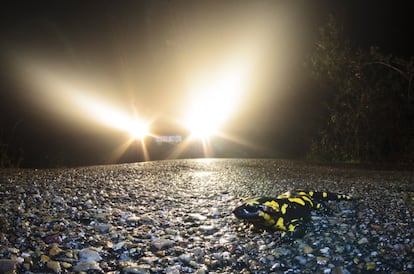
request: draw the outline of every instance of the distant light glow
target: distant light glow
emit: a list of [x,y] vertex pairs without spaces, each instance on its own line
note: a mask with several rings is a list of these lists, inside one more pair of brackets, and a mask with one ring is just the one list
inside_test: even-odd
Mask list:
[[27,73],[27,83],[37,91],[31,94],[31,99],[46,109],[69,119],[80,126],[81,124],[91,127],[99,124],[114,129],[119,130],[128,134],[128,140],[121,144],[110,159],[114,161],[120,158],[127,149],[136,141],[141,144],[145,160],[149,159],[149,155],[146,146],[144,138],[152,133],[149,132],[150,123],[139,118],[138,115],[132,115],[117,108],[114,103],[111,104],[105,103],[111,99],[104,100],[96,90],[100,90],[99,85],[95,85],[92,89],[78,81],[71,81],[70,77],[65,77],[45,66],[38,65],[35,63],[27,63],[24,67]]
[[149,135],[150,135],[149,128],[149,124],[147,123],[143,123],[139,121],[137,121],[128,131],[131,138],[135,140],[140,140],[144,138]]
[[201,139],[208,138],[212,136],[218,132],[218,125],[215,124],[213,120],[208,117],[208,115],[206,115],[202,117],[197,118],[200,120],[196,121],[188,122],[187,126],[190,131],[190,137],[194,139]]
[[128,133],[131,139],[141,139],[149,134],[149,124],[141,120],[136,117],[132,118],[128,115],[118,110],[113,107],[88,97],[79,94],[76,98],[76,103],[80,106],[96,120],[105,125],[117,129],[121,130]]
[[218,69],[218,72],[205,75],[197,82],[192,86],[190,91],[192,100],[189,103],[189,111],[185,120],[184,125],[191,131],[191,137],[203,139],[219,133],[221,125],[233,114],[244,95],[247,83],[248,61],[241,58],[225,65]]

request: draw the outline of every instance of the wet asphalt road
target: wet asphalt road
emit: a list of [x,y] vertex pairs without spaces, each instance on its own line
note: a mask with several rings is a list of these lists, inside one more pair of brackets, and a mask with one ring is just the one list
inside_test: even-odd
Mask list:
[[[14,267],[18,273],[67,273],[76,272],[99,273],[346,273],[411,273],[414,269],[414,173],[410,171],[385,171],[316,165],[284,160],[201,159],[189,160],[159,161],[131,164],[65,169],[37,170],[0,170],[0,195],[2,200],[0,215],[0,270]],[[348,194],[355,198],[355,202],[342,202],[332,206],[333,216],[316,215],[304,238],[293,242],[280,242],[280,233],[257,231],[236,219],[231,212],[241,197],[276,195],[295,188],[336,192]]]

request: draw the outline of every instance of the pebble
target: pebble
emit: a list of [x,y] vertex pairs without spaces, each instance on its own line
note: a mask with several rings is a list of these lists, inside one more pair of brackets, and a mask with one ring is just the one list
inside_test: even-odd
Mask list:
[[57,246],[55,245],[54,245],[50,248],[49,252],[49,256],[51,256],[52,257],[57,255],[63,252],[63,250]]
[[48,263],[46,262],[50,261],[50,257],[46,255],[42,254],[40,257],[40,261],[43,263]]
[[95,270],[100,271],[101,269],[99,265],[96,261],[79,261],[73,268],[73,270],[76,272],[82,272],[90,270]]
[[78,254],[80,261],[85,262],[97,262],[101,260],[102,260],[102,258],[97,251],[89,248],[85,248],[81,250],[80,250]]
[[112,246],[112,249],[115,251],[117,251],[121,249],[129,243],[125,241],[120,241],[122,242],[119,242],[116,244]]
[[160,239],[156,239],[151,242],[152,248],[153,246],[156,250],[160,250],[168,248],[174,245],[176,243],[173,241],[168,239],[158,238]]
[[16,260],[8,259],[0,259],[0,273],[5,273],[9,272],[11,273],[15,271],[15,267],[17,263],[17,261]]
[[72,267],[72,264],[71,264],[67,262],[60,262],[61,266],[65,269],[68,269]]
[[53,260],[47,262],[47,268],[51,270],[55,273],[61,273],[62,270],[59,262],[55,261],[51,261]]
[[50,235],[46,237],[44,241],[49,244],[54,243],[61,243],[62,241],[62,239],[60,235]]
[[365,237],[361,238],[359,241],[358,239],[358,244],[360,245],[368,243],[368,239]]
[[325,255],[328,255],[330,252],[330,248],[329,247],[325,247],[321,249],[320,248],[320,252]]
[[99,231],[103,233],[107,233],[108,232],[112,229],[112,225],[110,224],[98,224],[100,225],[96,225],[95,228]]
[[217,229],[214,225],[203,225],[199,227],[202,232],[206,235],[210,235],[218,231],[218,227]]
[[306,254],[309,254],[313,252],[312,246],[311,248],[309,245],[305,245],[303,248],[303,252]]
[[307,261],[307,259],[305,257],[301,256],[295,256],[295,260],[299,262],[298,263],[302,265],[306,265]]
[[181,254],[179,257],[179,258],[182,262],[187,264],[190,263],[190,262],[193,258],[191,254],[189,253],[184,253],[186,254]]
[[199,221],[203,221],[207,220],[207,217],[201,214],[197,213],[192,213],[187,216],[192,220]]
[[316,258],[317,264],[322,265],[326,265],[328,263],[329,259],[328,257],[317,256]]
[[125,273],[144,274],[150,273],[150,265],[142,264],[141,265],[135,264],[131,264],[133,265],[129,265],[122,268],[122,271]]
[[141,220],[141,218],[137,216],[128,216],[126,220],[128,223],[139,223]]

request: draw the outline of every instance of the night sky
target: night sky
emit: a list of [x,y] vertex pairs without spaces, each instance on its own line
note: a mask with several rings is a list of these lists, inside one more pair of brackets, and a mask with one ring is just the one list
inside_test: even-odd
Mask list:
[[[412,30],[413,23],[411,1],[313,1],[12,1],[8,4],[2,3],[0,25],[0,139],[3,150],[12,158],[22,158],[21,167],[71,166],[126,162],[173,157],[195,157],[203,155],[202,141],[178,145],[153,143],[159,136],[189,136],[189,125],[218,125],[210,144],[211,152],[207,156],[237,157],[284,156],[300,154],[301,147],[296,146],[294,133],[312,116],[312,92],[306,85],[306,76],[297,72],[311,52],[320,27],[325,23],[329,14],[333,14],[350,39],[353,47],[368,48],[372,45],[378,46],[382,52],[407,58],[413,55]],[[130,124],[147,125],[150,136],[145,137],[146,149],[139,140],[131,142]]]

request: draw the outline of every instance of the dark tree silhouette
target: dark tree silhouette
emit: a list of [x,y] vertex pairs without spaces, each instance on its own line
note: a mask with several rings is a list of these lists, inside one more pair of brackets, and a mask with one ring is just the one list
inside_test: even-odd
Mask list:
[[310,157],[332,161],[370,162],[399,161],[413,161],[414,152],[414,116],[413,93],[414,59],[406,60],[389,55],[383,55],[376,46],[366,50],[360,49],[354,50],[349,41],[344,37],[333,16],[330,16],[325,26],[320,29],[320,35],[313,53],[309,59],[309,65],[314,83],[321,94],[323,113],[317,135],[313,141],[309,153]]

